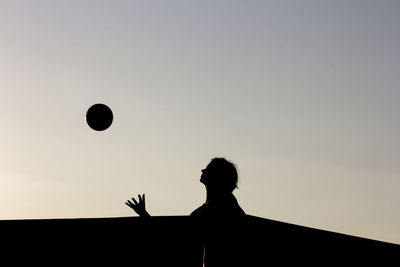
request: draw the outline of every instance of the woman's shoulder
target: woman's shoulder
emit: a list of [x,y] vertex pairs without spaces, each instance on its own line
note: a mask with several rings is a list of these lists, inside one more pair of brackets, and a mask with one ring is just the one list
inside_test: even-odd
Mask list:
[[240,206],[236,198],[233,194],[230,194],[224,203],[224,205],[223,209],[226,213],[226,215],[238,216],[242,215],[246,215],[242,208]]
[[193,211],[190,215],[191,216],[200,216],[204,215],[205,210],[206,208],[206,204],[204,204],[202,205]]
[[234,216],[247,215],[239,205],[235,197],[232,195],[218,202],[206,204],[206,203],[202,205],[193,211],[190,215],[191,216],[210,217],[229,217]]

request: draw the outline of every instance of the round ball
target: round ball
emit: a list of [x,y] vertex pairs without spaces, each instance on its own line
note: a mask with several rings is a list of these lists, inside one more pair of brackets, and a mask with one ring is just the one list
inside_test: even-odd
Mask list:
[[99,104],[92,105],[88,110],[86,114],[86,121],[90,128],[97,131],[101,131],[105,130],[111,126],[113,119],[113,114],[110,108],[104,104],[98,103]]

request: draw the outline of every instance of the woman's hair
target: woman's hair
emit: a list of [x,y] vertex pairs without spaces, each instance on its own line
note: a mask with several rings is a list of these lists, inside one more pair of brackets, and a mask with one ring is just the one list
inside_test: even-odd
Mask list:
[[212,184],[222,189],[231,192],[236,188],[237,188],[238,176],[237,169],[235,164],[229,161],[224,158],[213,158],[207,167],[212,171],[214,178],[218,178],[216,179],[212,179]]

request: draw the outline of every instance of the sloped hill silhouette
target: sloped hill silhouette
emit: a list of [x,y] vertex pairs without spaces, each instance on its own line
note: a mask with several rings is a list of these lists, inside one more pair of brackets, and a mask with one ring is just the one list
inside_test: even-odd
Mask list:
[[305,266],[325,266],[333,263],[347,266],[351,263],[358,265],[376,263],[389,263],[393,266],[399,265],[400,245],[310,228],[247,215],[244,219],[231,224],[207,225],[188,216],[167,216],[144,218],[137,217],[27,220],[6,220],[0,221],[2,248],[1,252],[3,260],[11,260],[12,265],[59,265],[64,264],[76,266],[90,264],[90,266],[107,264],[114,266],[126,265],[139,266],[202,266],[202,240],[205,231],[210,243],[215,249],[213,254],[215,266],[258,266],[277,265],[281,266],[305,264]]

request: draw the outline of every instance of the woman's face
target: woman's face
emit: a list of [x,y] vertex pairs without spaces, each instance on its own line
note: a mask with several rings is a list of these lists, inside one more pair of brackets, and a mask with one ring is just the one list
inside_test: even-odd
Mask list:
[[201,170],[202,174],[201,175],[200,182],[206,186],[207,190],[211,189],[215,191],[222,191],[226,192],[227,191],[232,192],[231,183],[230,181],[235,178],[230,176],[231,174],[229,168],[230,166],[220,161],[216,160],[212,160],[205,169]]
[[202,174],[201,175],[200,182],[204,184],[205,184],[206,179],[207,175],[207,169],[205,169],[201,170]]
[[202,174],[201,177],[200,182],[206,185],[208,185],[210,181],[211,177],[213,177],[213,172],[214,174],[213,167],[210,162],[210,164],[208,164],[206,168],[202,170],[201,169]]

